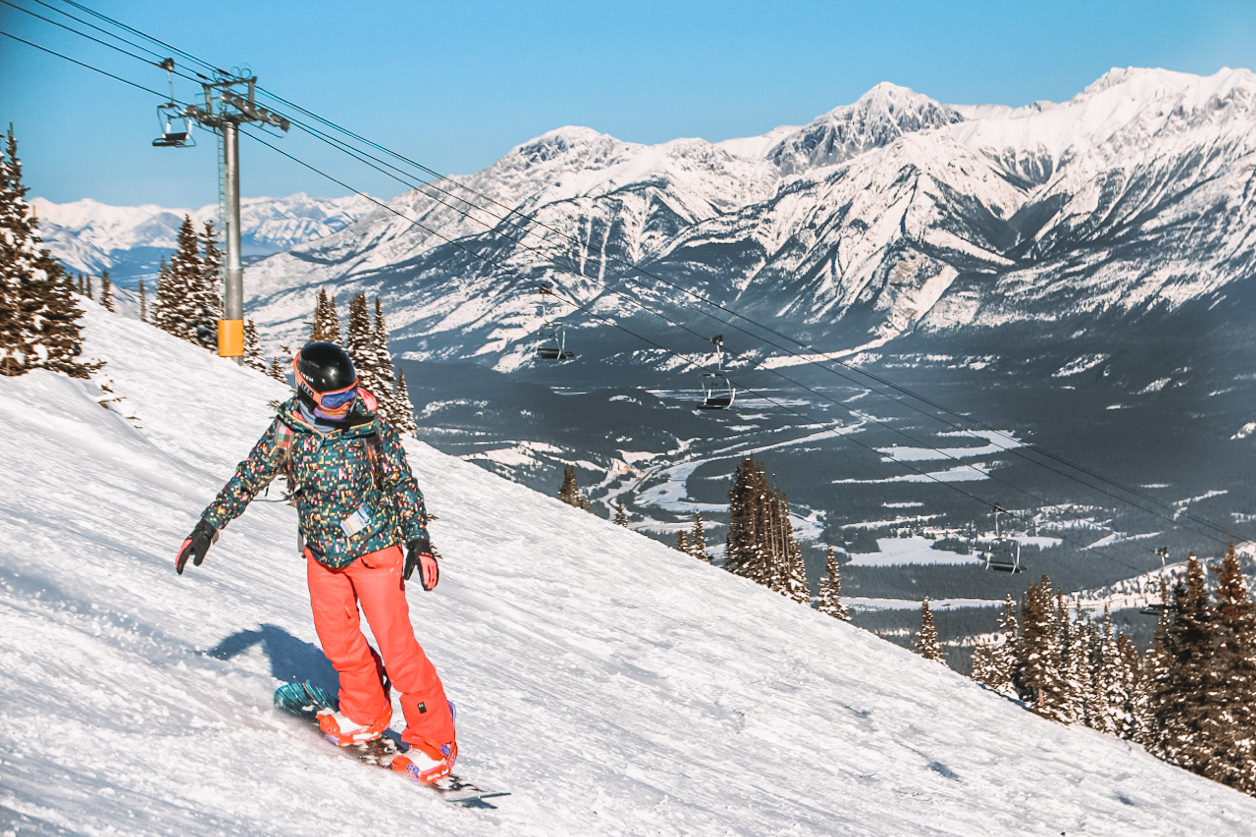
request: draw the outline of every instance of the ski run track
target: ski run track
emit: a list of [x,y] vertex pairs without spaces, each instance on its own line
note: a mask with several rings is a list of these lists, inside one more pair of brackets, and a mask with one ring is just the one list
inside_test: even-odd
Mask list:
[[[86,354],[109,362],[93,384],[39,371],[0,384],[0,835],[661,835],[1251,835],[1256,828],[1256,800],[1160,762],[1130,743],[1046,721],[940,665],[629,531],[412,441],[409,457],[434,514],[433,537],[445,559],[436,591],[408,590],[415,630],[459,708],[459,774],[511,793],[496,810],[457,809],[394,775],[358,765],[270,706],[276,685],[302,679],[335,686],[312,627],[291,507],[259,501],[225,530],[203,565],[176,576],[172,557],[198,516],[268,424],[270,401],[287,397],[284,385],[85,301]],[[101,381],[120,399],[102,407]]]

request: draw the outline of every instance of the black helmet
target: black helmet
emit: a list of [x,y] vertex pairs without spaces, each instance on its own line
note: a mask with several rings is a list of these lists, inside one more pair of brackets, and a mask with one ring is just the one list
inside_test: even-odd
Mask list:
[[326,393],[344,389],[356,383],[356,374],[352,361],[347,353],[337,345],[329,342],[311,342],[304,346],[298,353],[296,360],[296,370],[309,388],[318,393]]
[[[356,391],[352,390],[357,380],[353,364],[348,354],[337,345],[327,342],[310,342],[299,351],[294,362],[298,395],[308,408],[331,418],[338,418],[356,396]],[[319,396],[331,393],[326,400]]]

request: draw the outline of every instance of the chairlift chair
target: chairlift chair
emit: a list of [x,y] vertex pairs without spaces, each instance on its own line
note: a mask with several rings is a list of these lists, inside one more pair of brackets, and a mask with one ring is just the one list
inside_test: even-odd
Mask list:
[[565,347],[565,325],[551,321],[542,325],[538,332],[538,340],[535,350],[535,355],[538,359],[550,361],[566,361],[574,358],[574,353]]
[[[167,72],[170,93],[168,102],[158,105],[157,112],[160,136],[152,141],[153,147],[194,147],[196,143],[192,135],[193,119],[174,101],[172,76],[175,66],[173,58],[165,58],[158,66]],[[183,123],[183,131],[178,130],[176,126],[181,119]]]
[[566,361],[574,358],[574,353],[566,348],[565,343],[566,329],[561,320],[550,318],[549,297],[554,294],[548,284],[541,284],[538,289],[541,298],[538,304],[537,315],[543,318],[543,323],[538,330],[534,356],[540,360],[553,361]]
[[[179,105],[169,102],[157,106],[158,121],[162,131],[161,135],[152,141],[153,147],[195,147],[196,143],[192,133],[192,117],[181,114]],[[179,120],[183,120],[182,126],[177,125]]]
[[722,371],[722,363],[723,341],[722,335],[718,335],[710,340],[717,348],[716,371],[703,373],[703,401],[698,405],[698,409],[709,410],[718,410],[730,408],[733,403],[736,391],[734,386]]
[[994,517],[995,525],[995,537],[985,555],[986,560],[985,569],[991,571],[1012,574],[1023,572],[1025,568],[1021,567],[1021,550],[1019,541],[1001,535],[999,525],[999,515],[1007,512],[1001,506],[995,505],[992,512]]
[[[1139,609],[1139,614],[1159,617],[1171,608],[1168,602],[1163,601],[1155,603],[1149,602]],[[1154,551],[1160,557],[1161,563],[1161,571],[1162,575],[1167,563],[1168,548],[1163,546]]]

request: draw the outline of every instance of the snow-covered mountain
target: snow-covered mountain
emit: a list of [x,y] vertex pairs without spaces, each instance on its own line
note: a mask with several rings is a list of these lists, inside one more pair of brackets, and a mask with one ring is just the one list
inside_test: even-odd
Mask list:
[[[269,258],[248,270],[248,290],[259,321],[284,337],[305,319],[319,286],[383,295],[404,347],[418,357],[473,357],[508,369],[522,361],[540,320],[533,309],[536,282],[546,281],[583,305],[643,324],[651,319],[627,300],[642,300],[690,323],[702,319],[677,308],[684,295],[633,273],[637,265],[746,314],[803,331],[826,348],[882,342],[916,330],[936,333],[1030,321],[1085,321],[1106,315],[1142,317],[1232,301],[1252,274],[1256,245],[1253,187],[1256,177],[1256,76],[1242,68],[1204,77],[1153,69],[1116,69],[1064,103],[1040,102],[1027,107],[947,106],[900,87],[881,83],[854,104],[827,113],[805,127],[776,129],[763,137],[713,143],[691,138],[642,147],[582,128],[563,128],[523,144],[481,172],[408,193],[335,234]],[[641,348],[620,334],[602,355]],[[593,328],[590,316],[572,319]]]
[[276,684],[306,679],[334,686],[312,627],[291,507],[260,501],[224,532],[202,566],[176,576],[173,554],[198,514],[268,422],[268,401],[285,395],[283,386],[144,325],[88,305],[85,353],[106,360],[107,397],[93,384],[41,372],[0,380],[0,466],[11,482],[0,496],[0,832],[9,834],[250,835],[407,833],[420,835],[589,834],[1247,835],[1256,816],[1256,800],[1158,761],[1134,746],[1083,728],[1054,725],[939,665],[635,534],[414,442],[408,453],[437,520],[432,532],[445,557],[440,587],[409,592],[415,629],[459,705],[460,773],[512,792],[495,811],[453,809],[398,778],[336,756],[324,741],[270,707]]
[[[137,207],[111,206],[89,199],[59,205],[38,197],[30,201],[40,221],[40,233],[47,247],[70,269],[96,275],[107,269],[115,280],[129,285],[141,276],[155,275],[157,260],[175,250],[177,231],[188,214],[199,226],[209,219],[219,225],[218,206],[213,204],[195,210],[162,208],[151,204]],[[342,229],[375,205],[368,199],[357,195],[341,198],[321,198],[300,193],[283,198],[243,198],[241,202],[241,235],[244,256],[269,255]]]

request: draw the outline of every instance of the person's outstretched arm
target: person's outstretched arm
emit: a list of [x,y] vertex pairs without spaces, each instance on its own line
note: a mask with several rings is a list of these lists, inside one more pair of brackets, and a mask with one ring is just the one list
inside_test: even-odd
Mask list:
[[197,567],[201,564],[210,544],[216,540],[217,534],[228,522],[242,514],[252,499],[269,485],[278,472],[280,465],[278,434],[288,430],[277,418],[258,441],[246,459],[238,465],[235,473],[204,512],[193,532],[184,542],[176,559],[176,569],[181,575],[189,557]]

